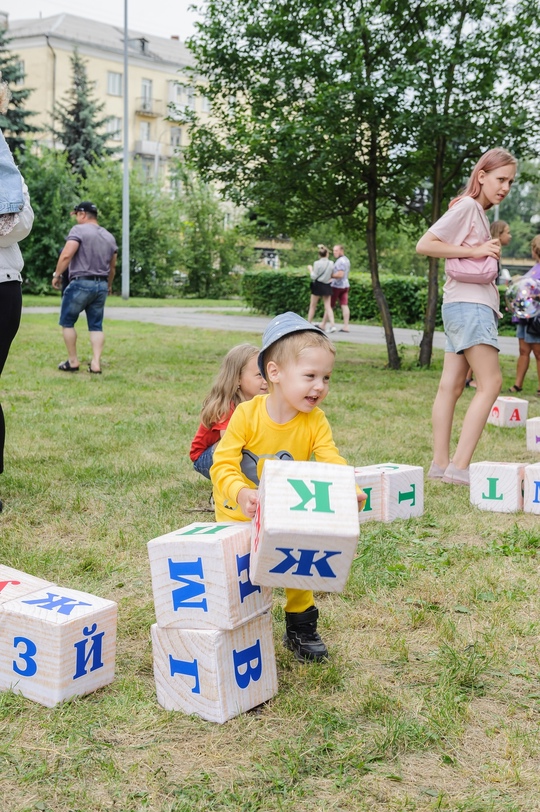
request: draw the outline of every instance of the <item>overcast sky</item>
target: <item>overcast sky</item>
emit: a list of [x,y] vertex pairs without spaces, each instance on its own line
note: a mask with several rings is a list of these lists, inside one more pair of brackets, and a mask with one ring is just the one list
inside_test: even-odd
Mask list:
[[[128,0],[128,24],[131,29],[168,38],[175,34],[182,40],[195,33],[193,23],[197,16],[196,12],[188,10],[194,0]],[[73,0],[20,0],[0,0],[0,11],[8,12],[10,19],[26,19],[52,16],[65,12],[119,26],[124,26],[124,0],[93,0],[89,3],[77,3]]]

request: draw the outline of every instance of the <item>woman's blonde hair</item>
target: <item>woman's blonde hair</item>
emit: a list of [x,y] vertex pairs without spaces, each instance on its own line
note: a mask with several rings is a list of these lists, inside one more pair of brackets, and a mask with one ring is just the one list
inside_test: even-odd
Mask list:
[[491,224],[490,229],[490,234],[493,239],[499,239],[502,234],[507,227],[508,229],[508,223],[503,220],[496,220]]
[[501,148],[494,148],[484,153],[474,167],[467,183],[460,195],[450,201],[449,208],[465,196],[469,196],[475,199],[479,197],[482,189],[478,176],[480,171],[489,172],[493,171],[503,166],[510,165],[517,166],[517,159],[507,151]]
[[324,245],[320,244],[317,246],[319,255],[321,258],[326,257],[327,257],[329,253],[329,249]]
[[531,251],[534,257],[535,257],[540,260],[540,235],[536,235],[531,242]]
[[219,422],[228,415],[232,403],[235,407],[245,399],[240,389],[240,376],[245,366],[254,356],[258,356],[260,350],[253,345],[247,343],[233,347],[227,354],[223,360],[218,374],[209,393],[203,402],[201,413],[201,423],[207,428],[211,428],[215,423]]

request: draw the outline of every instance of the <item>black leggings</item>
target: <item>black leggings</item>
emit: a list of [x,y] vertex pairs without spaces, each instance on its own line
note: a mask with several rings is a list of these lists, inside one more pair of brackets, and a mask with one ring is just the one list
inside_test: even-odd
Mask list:
[[[18,330],[20,324],[22,305],[22,287],[19,281],[0,283],[0,374],[2,373],[12,342]],[[5,434],[5,423],[2,408],[0,403],[0,473],[3,472]]]

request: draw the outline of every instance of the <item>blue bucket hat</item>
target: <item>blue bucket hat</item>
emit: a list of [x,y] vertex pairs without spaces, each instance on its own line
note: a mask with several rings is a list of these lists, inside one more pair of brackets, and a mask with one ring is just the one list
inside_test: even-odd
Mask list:
[[269,324],[263,334],[261,351],[258,356],[258,366],[262,376],[266,379],[264,364],[264,354],[267,349],[277,341],[287,335],[298,332],[313,331],[326,335],[324,331],[293,312],[290,311],[285,313],[277,315]]

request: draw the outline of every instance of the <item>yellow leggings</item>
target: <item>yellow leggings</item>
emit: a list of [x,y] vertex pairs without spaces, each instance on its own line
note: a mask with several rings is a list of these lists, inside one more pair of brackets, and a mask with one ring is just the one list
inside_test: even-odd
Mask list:
[[293,589],[289,588],[285,590],[286,594],[286,599],[285,612],[300,613],[305,611],[314,605],[314,597],[312,591]]

